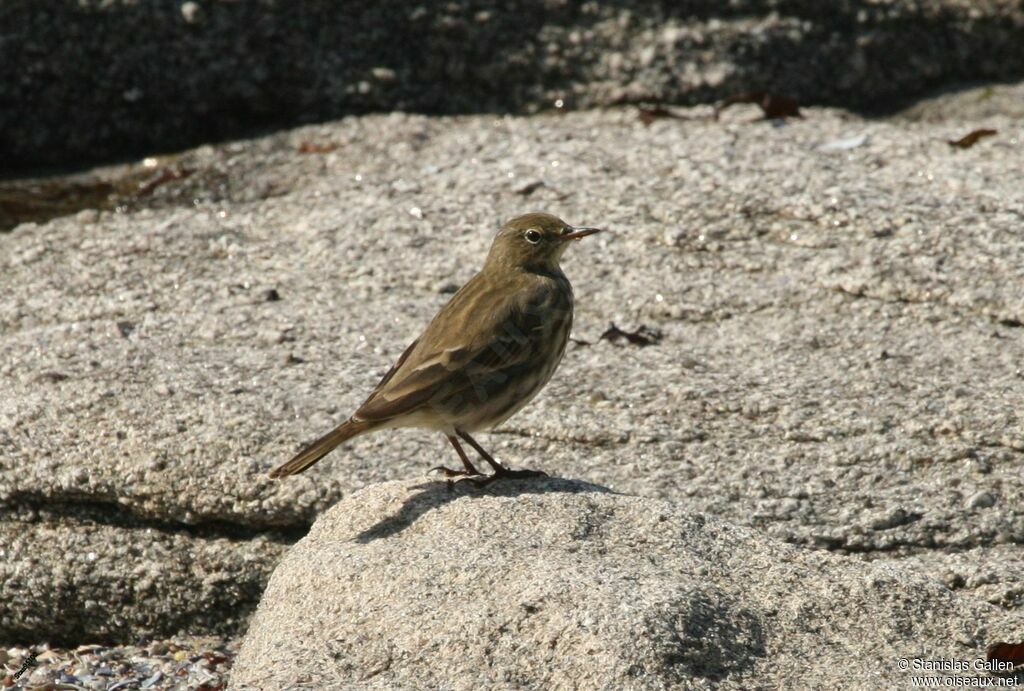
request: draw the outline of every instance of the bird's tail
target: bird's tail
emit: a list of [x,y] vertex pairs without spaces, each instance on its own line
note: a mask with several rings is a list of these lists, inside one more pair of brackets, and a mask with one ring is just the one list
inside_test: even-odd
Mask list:
[[315,441],[290,460],[271,471],[269,475],[272,478],[280,478],[299,473],[317,462],[339,445],[348,440],[369,430],[373,425],[368,422],[349,419],[341,424],[333,430]]

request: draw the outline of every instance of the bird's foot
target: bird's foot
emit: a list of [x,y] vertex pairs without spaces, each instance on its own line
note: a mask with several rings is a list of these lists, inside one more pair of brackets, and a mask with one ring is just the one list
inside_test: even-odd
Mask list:
[[484,475],[475,469],[469,470],[471,469],[456,470],[443,466],[436,466],[429,472],[439,472],[447,478],[461,478],[481,476]]
[[523,479],[537,477],[547,477],[546,472],[535,470],[513,470],[499,464],[494,464],[494,473],[477,478],[471,478],[468,480],[478,487],[484,487],[500,479]]
[[448,492],[454,491],[455,483],[466,480],[476,483],[475,478],[484,477],[482,473],[476,469],[471,467],[460,470],[456,470],[443,466],[437,466],[431,469],[431,472],[440,472],[446,479]]

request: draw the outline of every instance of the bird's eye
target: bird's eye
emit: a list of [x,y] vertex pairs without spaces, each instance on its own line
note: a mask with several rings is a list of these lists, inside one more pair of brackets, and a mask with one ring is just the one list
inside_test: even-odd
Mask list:
[[528,242],[532,244],[536,244],[540,242],[541,238],[541,233],[534,229],[528,229],[525,234],[525,238]]

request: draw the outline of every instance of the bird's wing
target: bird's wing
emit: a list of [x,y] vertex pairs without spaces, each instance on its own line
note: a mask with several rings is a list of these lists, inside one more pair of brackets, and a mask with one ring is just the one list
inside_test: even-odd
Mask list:
[[395,363],[382,378],[366,400],[368,401],[374,398],[382,388],[384,388],[406,361],[417,345],[420,339],[416,338],[406,349]]
[[[530,365],[543,337],[548,291],[524,291],[516,299],[492,300],[485,290],[467,291],[468,284],[438,314],[421,337],[410,347],[353,416],[355,420],[380,421],[403,415],[433,400],[450,400],[460,394],[479,398],[513,374],[516,368]],[[478,309],[483,305],[502,305],[500,309],[485,311]]]

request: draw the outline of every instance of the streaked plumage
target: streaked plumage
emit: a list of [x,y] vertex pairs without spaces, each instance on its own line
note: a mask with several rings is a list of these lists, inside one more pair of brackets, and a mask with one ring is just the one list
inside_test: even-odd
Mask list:
[[449,300],[418,338],[407,349],[351,418],[270,473],[273,478],[301,472],[346,440],[373,430],[401,427],[420,427],[444,432],[459,454],[464,471],[443,470],[449,475],[479,475],[460,447],[457,436],[471,444],[499,475],[532,474],[511,472],[493,460],[468,434],[498,425],[527,404],[548,382],[564,354],[572,324],[573,298],[571,285],[559,267],[559,259],[570,241],[598,231],[590,228],[577,229],[548,214],[534,213],[512,219],[500,230],[493,243],[484,267]]

